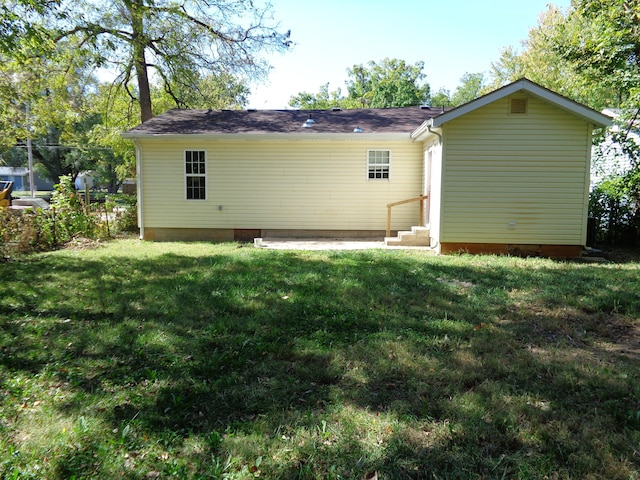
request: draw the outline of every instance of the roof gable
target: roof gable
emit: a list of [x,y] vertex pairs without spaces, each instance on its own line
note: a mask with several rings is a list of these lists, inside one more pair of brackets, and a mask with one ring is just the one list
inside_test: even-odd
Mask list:
[[611,125],[611,118],[599,112],[545,88],[527,79],[523,78],[465,104],[443,113],[436,117],[427,121],[412,133],[413,138],[418,137],[430,127],[435,128],[496,101],[519,92],[527,92],[573,114],[598,127],[603,127]]

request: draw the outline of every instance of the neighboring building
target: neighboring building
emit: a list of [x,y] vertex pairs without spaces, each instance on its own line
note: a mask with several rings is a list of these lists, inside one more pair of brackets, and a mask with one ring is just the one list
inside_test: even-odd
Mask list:
[[[429,245],[441,254],[459,251],[536,254],[548,256],[579,256],[586,239],[592,130],[610,125],[610,118],[529,81],[522,79],[450,111],[419,107],[382,109],[311,111],[235,111],[171,110],[123,134],[137,144],[138,202],[141,238],[151,240],[229,240],[256,237],[384,237],[387,224],[387,204],[423,195],[428,196],[425,212]],[[397,233],[420,223],[417,203],[394,207],[390,229]]]
[[[631,161],[627,154],[623,152],[621,145],[615,142],[610,134],[600,144],[593,147],[592,157],[600,156],[596,165],[592,166],[591,175],[591,186],[592,188],[603,180],[613,177],[620,177],[626,174],[631,169]],[[628,136],[636,145],[640,146],[640,120],[637,120],[629,131],[624,130]],[[605,109],[602,113],[615,119],[623,112],[619,109]],[[618,132],[620,129],[618,125],[614,125],[610,130]]]
[[[29,172],[28,168],[18,167],[10,167],[0,166],[0,180],[14,182],[14,191],[30,191],[31,189],[29,183]],[[49,191],[53,190],[54,183],[46,179],[41,178],[35,171],[34,175],[35,191]]]
[[92,171],[85,171],[79,173],[76,177],[75,182],[74,180],[74,185],[77,190],[84,190],[87,188],[91,190],[94,186],[94,176]]

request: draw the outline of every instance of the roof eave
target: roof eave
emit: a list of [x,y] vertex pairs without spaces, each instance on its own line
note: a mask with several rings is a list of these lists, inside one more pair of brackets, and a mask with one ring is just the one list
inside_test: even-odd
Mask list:
[[299,133],[196,133],[192,134],[178,133],[161,134],[155,133],[146,133],[126,132],[121,134],[122,138],[132,140],[156,139],[169,141],[182,139],[199,140],[255,140],[278,141],[325,141],[329,140],[346,141],[346,140],[353,141],[400,141],[404,140],[411,141],[411,134],[406,132],[386,132],[338,133],[307,132]]

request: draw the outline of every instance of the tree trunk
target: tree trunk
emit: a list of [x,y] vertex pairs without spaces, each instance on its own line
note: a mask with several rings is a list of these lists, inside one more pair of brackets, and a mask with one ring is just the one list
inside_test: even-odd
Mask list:
[[151,98],[150,88],[147,67],[145,56],[144,47],[140,48],[136,45],[135,50],[136,57],[135,62],[136,75],[138,83],[140,108],[141,114],[141,121],[143,122],[153,117]]
[[135,0],[126,3],[131,17],[131,23],[133,35],[133,60],[138,86],[138,91],[141,115],[141,121],[143,122],[153,117],[148,71],[145,54],[146,40],[143,21],[144,13],[140,10],[144,8],[142,0]]

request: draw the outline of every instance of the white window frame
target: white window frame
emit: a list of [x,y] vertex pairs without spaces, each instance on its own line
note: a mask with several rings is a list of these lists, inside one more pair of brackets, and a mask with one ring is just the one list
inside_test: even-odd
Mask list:
[[[391,149],[369,149],[367,152],[366,166],[367,164],[366,172],[366,176],[367,180],[372,181],[390,181],[391,176],[392,153]],[[379,153],[387,153],[387,163],[371,163],[372,158],[372,154],[376,154]],[[382,177],[376,177],[375,174],[376,170],[382,167]],[[384,167],[386,168],[387,177],[384,177]],[[371,177],[372,168],[375,176]]]
[[[202,201],[207,199],[208,192],[207,181],[208,164],[207,159],[207,152],[204,150],[193,150],[184,150],[183,161],[185,180],[185,199],[189,201]],[[204,198],[189,198],[189,178],[201,178],[204,182]],[[198,165],[203,162],[204,173],[196,172],[198,173],[188,172],[187,154],[192,153],[202,154],[202,159],[197,159]]]

